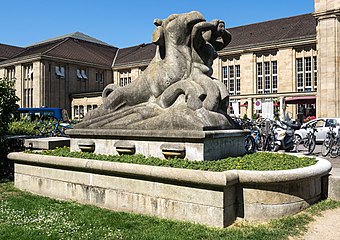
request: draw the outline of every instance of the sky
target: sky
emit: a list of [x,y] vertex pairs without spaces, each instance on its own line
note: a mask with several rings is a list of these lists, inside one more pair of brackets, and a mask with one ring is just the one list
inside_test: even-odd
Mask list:
[[153,19],[158,18],[163,19],[174,13],[183,13],[195,10],[201,12],[207,21],[218,19],[224,20],[227,28],[239,26],[314,12],[314,0],[53,0],[2,0],[1,4],[0,23],[0,43],[23,47],[52,38],[78,31],[100,40],[116,47],[122,48],[150,42],[154,28]]

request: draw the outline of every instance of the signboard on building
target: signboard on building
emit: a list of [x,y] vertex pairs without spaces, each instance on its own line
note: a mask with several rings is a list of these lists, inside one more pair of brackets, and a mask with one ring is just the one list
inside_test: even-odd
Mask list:
[[262,108],[262,102],[260,100],[256,100],[255,103],[255,110],[261,110]]

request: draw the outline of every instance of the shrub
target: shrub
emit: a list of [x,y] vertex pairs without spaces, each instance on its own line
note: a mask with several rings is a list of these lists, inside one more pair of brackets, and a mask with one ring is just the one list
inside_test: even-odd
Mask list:
[[19,121],[14,121],[10,123],[9,122],[7,134],[8,133],[10,135],[28,135],[32,136],[39,135],[39,131],[36,129],[33,128],[37,125],[37,122],[32,122],[28,120],[21,120]]

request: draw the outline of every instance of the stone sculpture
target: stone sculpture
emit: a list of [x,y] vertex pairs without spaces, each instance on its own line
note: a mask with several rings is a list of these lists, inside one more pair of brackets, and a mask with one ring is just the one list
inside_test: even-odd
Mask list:
[[156,26],[152,38],[153,43],[157,45],[156,54],[145,71],[130,84],[122,87],[110,83],[103,91],[103,106],[87,114],[83,121],[76,126],[76,128],[86,128],[159,130],[159,129],[182,130],[232,129],[237,127],[227,114],[226,109],[229,103],[227,88],[219,81],[211,77],[213,60],[217,57],[217,51],[222,49],[230,43],[231,37],[230,33],[225,29],[224,22],[220,20],[214,20],[208,23],[199,12],[195,11],[183,14],[174,14],[165,19],[155,19],[154,23]]

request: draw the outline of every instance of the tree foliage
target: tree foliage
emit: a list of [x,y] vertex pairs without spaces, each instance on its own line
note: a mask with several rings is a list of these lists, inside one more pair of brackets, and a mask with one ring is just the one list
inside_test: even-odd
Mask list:
[[15,81],[7,79],[8,78],[0,78],[0,136],[2,136],[5,134],[8,127],[8,124],[11,120],[17,108],[17,104],[16,103],[19,99],[15,94],[15,89],[14,87]]

